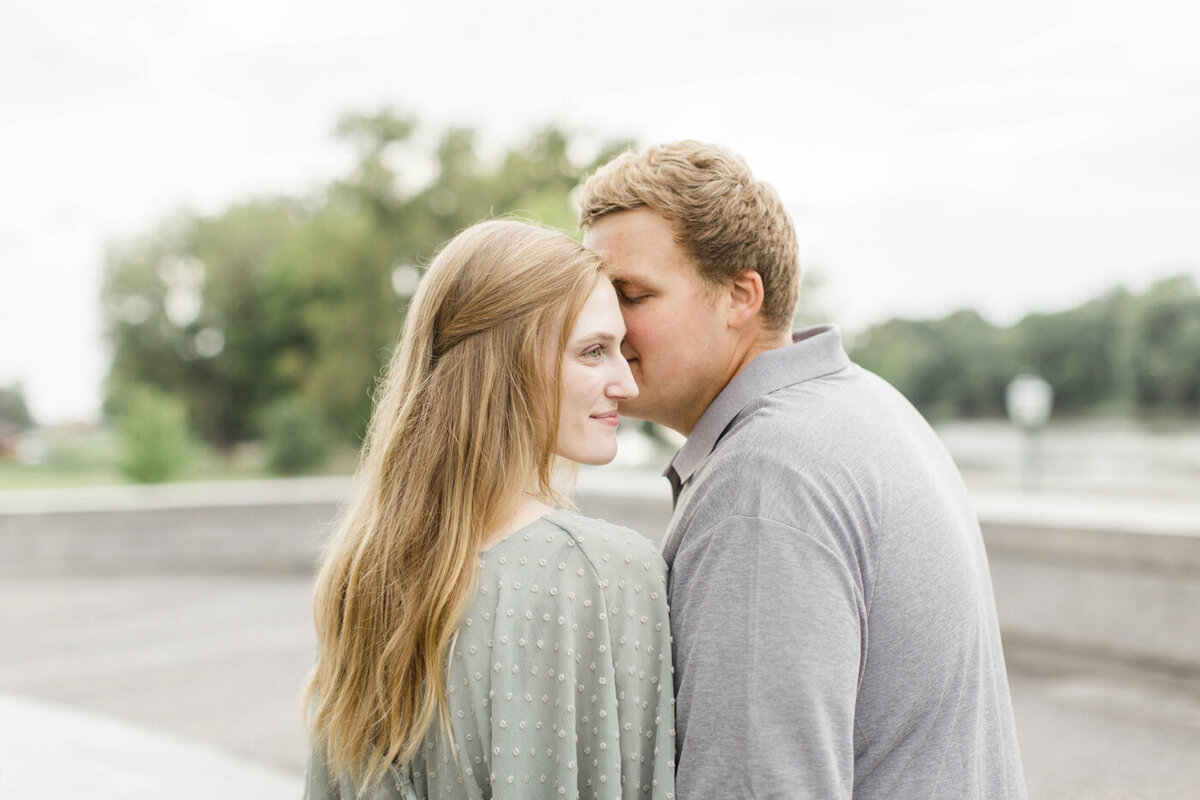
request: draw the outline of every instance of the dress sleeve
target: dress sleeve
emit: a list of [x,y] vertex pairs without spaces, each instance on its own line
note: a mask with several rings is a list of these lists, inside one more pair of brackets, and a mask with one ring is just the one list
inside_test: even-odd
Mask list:
[[663,561],[648,540],[619,527],[594,530],[590,527],[572,532],[560,555],[546,559],[559,578],[535,586],[509,583],[499,608],[503,625],[492,631],[493,689],[488,700],[489,729],[483,744],[491,756],[490,782],[493,800],[561,796],[600,800],[671,800],[674,795],[674,739],[669,625]]
[[622,762],[623,798],[674,798],[675,749],[674,701],[666,567],[660,554],[649,541],[631,531],[616,529],[611,538],[618,541],[615,549],[600,556],[611,561],[600,572],[609,625],[610,643],[598,645],[599,656],[609,655],[615,682],[615,697]]
[[338,784],[333,780],[329,770],[324,748],[314,742],[310,748],[306,771],[304,800],[341,800],[341,794]]
[[315,744],[311,746],[307,764],[303,800],[419,800],[408,769],[391,766],[370,790],[361,794],[357,792],[349,778],[344,776],[335,780],[331,774],[324,748]]
[[[490,661],[468,677],[468,682],[491,682],[481,705],[486,722],[479,741],[490,763],[487,778],[493,800],[525,800],[530,797],[568,797],[592,800],[671,797],[673,762],[669,639],[665,589],[661,567],[618,553],[601,540],[604,535],[566,521],[560,550],[531,557],[529,567],[546,562],[536,579],[507,574],[493,589],[498,609],[490,624],[488,654]],[[647,541],[648,554],[661,561]]]
[[865,610],[850,571],[837,554],[804,532],[765,518],[728,517],[706,531],[689,532],[672,565],[671,590],[679,739],[678,796],[683,800],[712,796],[719,786],[723,796],[775,798],[851,798],[853,783],[853,735],[855,700],[865,633]]

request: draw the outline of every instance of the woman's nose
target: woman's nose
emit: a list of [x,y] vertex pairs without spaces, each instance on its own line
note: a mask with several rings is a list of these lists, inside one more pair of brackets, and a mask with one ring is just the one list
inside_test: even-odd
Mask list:
[[622,354],[616,361],[617,374],[609,386],[607,394],[614,399],[624,401],[631,400],[637,397],[639,393],[639,389],[633,377],[627,360]]

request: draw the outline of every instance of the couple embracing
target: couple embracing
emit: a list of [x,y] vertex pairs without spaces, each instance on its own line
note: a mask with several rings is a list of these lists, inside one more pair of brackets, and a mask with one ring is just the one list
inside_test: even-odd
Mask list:
[[[927,423],[890,385],[849,361],[835,327],[791,331],[800,277],[795,230],[774,189],[753,177],[742,159],[715,145],[681,142],[622,155],[590,177],[580,191],[582,247],[566,235],[511,221],[482,222],[457,236],[437,255],[414,298],[369,429],[357,494],[323,560],[314,601],[319,653],[306,698],[313,746],[307,781],[308,798],[1024,798],[1025,792],[988,570],[979,528],[957,470]],[[638,533],[575,514],[555,487],[555,463],[605,464],[615,456],[618,412],[671,427],[687,438],[666,472],[676,505],[661,553]]]

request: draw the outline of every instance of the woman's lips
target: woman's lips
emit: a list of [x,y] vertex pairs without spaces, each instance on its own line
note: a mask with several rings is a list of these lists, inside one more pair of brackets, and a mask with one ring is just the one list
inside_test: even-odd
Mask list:
[[603,414],[597,414],[591,415],[591,418],[603,423],[615,426],[619,423],[619,416],[618,412],[614,410]]

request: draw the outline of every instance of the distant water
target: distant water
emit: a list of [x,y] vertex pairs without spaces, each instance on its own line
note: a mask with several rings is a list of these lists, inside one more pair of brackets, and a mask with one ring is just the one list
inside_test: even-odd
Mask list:
[[[1041,487],[1051,490],[1090,491],[1137,496],[1199,498],[1200,494],[1200,423],[1144,425],[1131,420],[1053,422],[1039,436],[1035,447],[1042,466],[1038,473]],[[1022,433],[1005,421],[954,421],[934,425],[970,486],[981,488],[1018,488],[1021,484],[1028,443]]]

